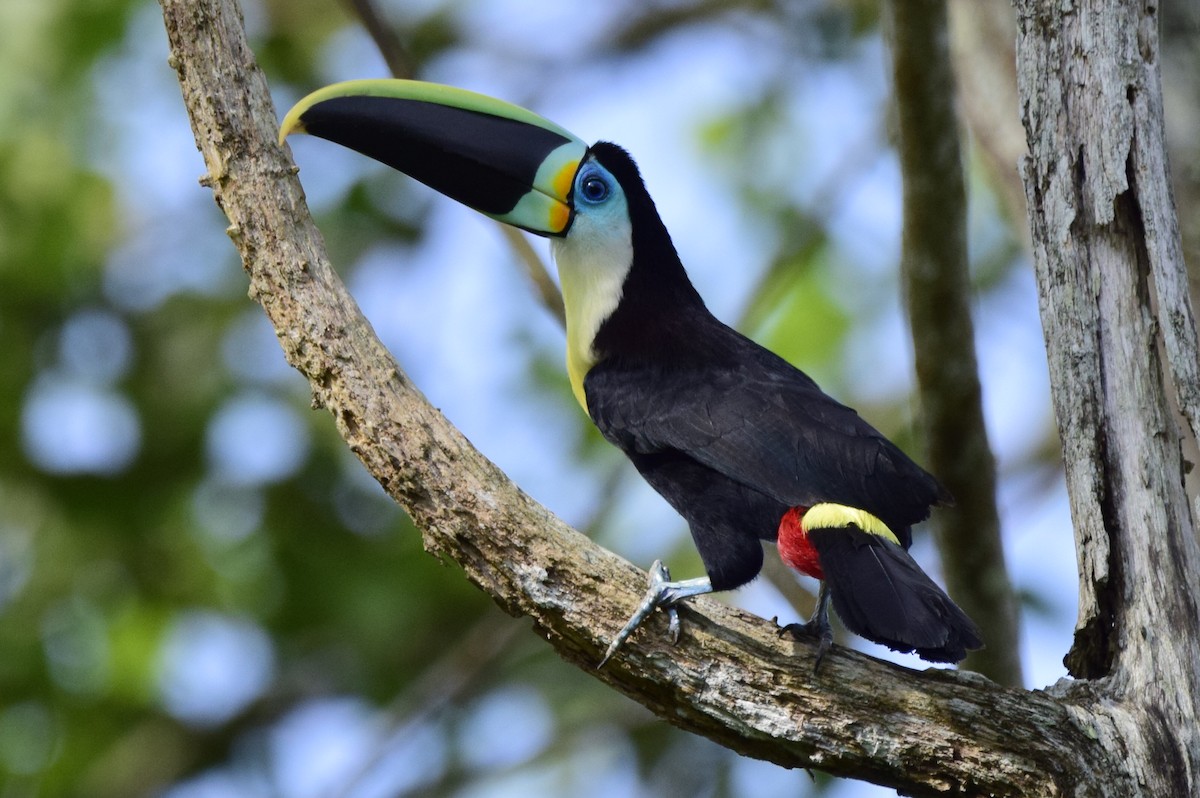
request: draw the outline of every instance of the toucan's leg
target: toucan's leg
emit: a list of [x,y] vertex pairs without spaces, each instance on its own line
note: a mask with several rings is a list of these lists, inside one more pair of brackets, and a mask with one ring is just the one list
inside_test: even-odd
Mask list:
[[830,593],[827,581],[821,580],[815,611],[809,621],[805,623],[792,623],[782,627],[778,633],[781,637],[785,633],[791,634],[793,638],[798,640],[803,637],[816,636],[819,640],[819,644],[814,669],[814,673],[818,670],[823,659],[832,646],[833,638],[832,628],[829,621],[828,611],[830,600]]
[[674,605],[685,598],[712,592],[711,583],[709,577],[703,577],[671,582],[669,571],[660,560],[656,560],[650,570],[649,587],[640,605],[623,628],[612,641],[598,667],[602,668],[643,621],[656,609],[662,607],[667,611],[669,620],[668,633],[673,645],[679,640],[680,624],[677,611]]

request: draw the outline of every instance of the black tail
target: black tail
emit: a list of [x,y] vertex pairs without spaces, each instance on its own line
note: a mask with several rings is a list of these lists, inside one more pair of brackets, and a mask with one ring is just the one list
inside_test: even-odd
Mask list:
[[913,652],[930,662],[959,662],[968,650],[980,648],[982,644],[979,631],[973,622],[920,567],[903,548],[877,535],[868,534],[852,524],[846,527],[809,530],[809,536],[819,555],[821,567],[830,590],[835,610],[845,625],[855,634],[903,653]]

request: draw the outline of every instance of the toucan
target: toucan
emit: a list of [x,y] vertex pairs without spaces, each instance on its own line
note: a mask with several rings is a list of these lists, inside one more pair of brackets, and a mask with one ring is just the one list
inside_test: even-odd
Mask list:
[[630,154],[604,140],[592,145],[535,113],[503,101],[450,86],[408,80],[356,80],[329,85],[305,97],[284,116],[279,138],[301,131],[367,155],[500,222],[549,238],[566,308],[567,370],[574,396],[605,438],[624,452],[642,476],[687,522],[707,575],[675,582],[662,562],[654,562],[645,599],[600,660],[606,663],[647,616],[663,607],[673,640],[680,634],[676,604],[692,596],[741,587],[759,575],[764,558],[762,541],[774,541],[786,564],[821,581],[816,610],[809,622],[782,627],[795,636],[815,635],[819,641],[817,667],[833,640],[827,611],[830,601],[846,628],[869,640],[936,662],[957,662],[983,643],[975,624],[910,557],[911,528],[952,497],[936,480],[851,409],[825,394],[809,376],[715,318],[694,288]]

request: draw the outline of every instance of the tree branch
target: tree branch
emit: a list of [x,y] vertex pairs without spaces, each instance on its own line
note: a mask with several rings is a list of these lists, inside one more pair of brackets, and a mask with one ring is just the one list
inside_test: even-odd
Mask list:
[[1026,249],[1030,245],[1023,183],[1017,165],[1026,153],[1024,131],[1014,110],[1018,105],[1014,51],[1016,31],[1015,13],[1011,5],[1003,3],[980,3],[975,0],[949,0],[950,43],[957,87],[955,99],[971,135],[972,153],[986,168],[991,184],[1016,235]]
[[935,520],[946,581],[952,596],[983,629],[987,648],[971,653],[963,665],[1004,684],[1022,684],[1018,628],[1018,606],[1005,565],[995,493],[997,475],[984,421],[970,305],[965,184],[962,168],[945,0],[890,0],[888,7],[893,31],[892,53],[898,124],[898,149],[904,184],[904,219],[901,270],[914,346],[919,393],[931,467],[955,497],[955,506],[941,510]]
[[524,233],[508,225],[497,223],[501,233],[508,243],[511,251],[524,266],[526,274],[536,290],[539,300],[545,309],[558,321],[559,325],[565,329],[566,321],[564,304],[561,292],[551,276],[543,260],[530,244]]
[[386,490],[409,510],[430,553],[453,560],[508,613],[527,616],[558,653],[673,723],[743,753],[790,767],[812,767],[892,786],[908,794],[1079,795],[1131,795],[1137,785],[1122,777],[1123,755],[1137,743],[1136,735],[1123,747],[1105,748],[1096,738],[1116,739],[1127,710],[1102,704],[1085,688],[1059,690],[1060,697],[1005,688],[970,673],[932,670],[918,673],[839,648],[830,654],[818,676],[812,673],[813,646],[781,641],[770,623],[706,599],[684,607],[686,635],[674,649],[662,639],[663,620],[656,617],[603,672],[594,670],[601,651],[641,598],[646,575],[566,526],[520,491],[428,405],[383,347],[330,266],[286,150],[275,143],[276,119],[265,81],[246,44],[235,0],[162,0],[172,57],[215,199],[230,220],[229,232],[249,276],[251,294],[271,319],[287,358],[311,383],[314,405],[328,409],[343,439]]
[[399,78],[411,78],[415,72],[415,66],[407,49],[395,31],[381,15],[372,0],[344,0],[363,25],[375,44],[393,76]]

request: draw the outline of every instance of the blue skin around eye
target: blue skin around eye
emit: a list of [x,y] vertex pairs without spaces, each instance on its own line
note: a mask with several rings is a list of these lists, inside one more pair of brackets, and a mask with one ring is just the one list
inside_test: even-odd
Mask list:
[[598,203],[607,199],[610,194],[610,189],[608,184],[598,173],[585,174],[580,181],[580,197],[585,201],[591,203]]

